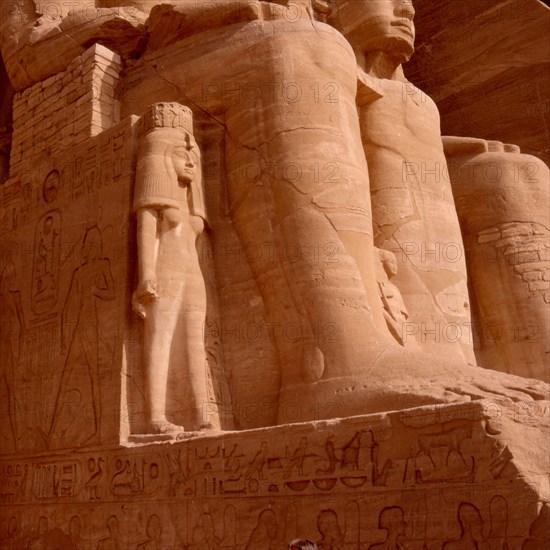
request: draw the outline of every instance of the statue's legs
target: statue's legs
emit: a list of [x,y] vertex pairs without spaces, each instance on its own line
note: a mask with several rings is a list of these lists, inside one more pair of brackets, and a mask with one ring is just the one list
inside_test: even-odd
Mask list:
[[99,370],[98,333],[99,327],[95,327],[94,336],[93,340],[85,338],[82,342],[82,346],[87,365],[90,378],[92,394],[92,403],[94,414],[95,429],[88,441],[94,440],[100,443],[101,437],[101,390]]
[[[156,278],[160,297],[148,305],[144,325],[143,358],[144,362],[147,424],[152,433],[161,433],[188,430],[219,428],[219,413],[209,406],[207,367],[204,333],[206,317],[206,288],[196,249],[196,239],[203,226],[202,219],[192,217],[183,208],[170,217],[164,216],[161,222],[156,265]],[[186,396],[176,402],[182,395]]]
[[162,296],[145,307],[146,315],[143,332],[143,360],[145,395],[145,422],[144,431],[148,433],[163,433],[169,431],[182,430],[182,428],[174,425],[166,420],[167,385],[170,359],[170,352],[179,312],[183,298],[183,287],[175,296]]
[[[276,169],[253,183],[238,180],[230,181],[229,192],[234,225],[245,251],[267,250],[270,242],[272,252],[249,257],[250,266],[263,298],[274,333],[281,366],[281,396],[279,408],[279,421],[289,420],[301,406],[300,395],[306,391],[314,396],[316,383],[331,388],[333,380],[342,378],[360,380],[367,377],[369,360],[393,345],[376,326],[361,267],[373,269],[365,252],[372,248],[372,237],[368,230],[370,219],[365,209],[354,212],[345,193],[355,183],[352,176],[344,177],[341,203],[335,202],[328,208],[314,204],[320,195],[311,175],[302,170],[303,181],[300,190]],[[301,166],[313,165],[320,154],[308,146],[316,130],[311,130],[306,137],[300,132],[279,149],[279,167],[302,158]],[[230,163],[244,165],[261,162],[261,157],[249,149],[230,142],[227,148],[227,157]],[[339,402],[323,403],[331,410],[321,416],[332,415],[344,404],[339,396]],[[300,418],[313,418],[319,415],[308,403],[307,409],[299,412]],[[373,275],[370,283],[376,289],[376,280]],[[276,287],[270,282],[274,277],[279,281]],[[280,153],[286,150],[288,154],[287,159]],[[366,181],[364,174],[358,184]],[[338,188],[332,195],[337,198]],[[341,166],[344,175],[347,167]]]
[[204,336],[206,317],[206,290],[203,277],[198,264],[198,257],[189,257],[187,267],[181,309],[175,331],[171,352],[171,369],[175,377],[185,387],[189,399],[182,403],[178,403],[175,407],[178,411],[182,411],[183,422],[186,428],[193,430],[208,429],[220,429],[219,412],[209,399],[208,390],[207,362]]
[[[266,253],[247,258],[266,307],[269,322],[275,329],[274,333],[281,366],[281,385],[279,421],[285,421],[285,406],[301,406],[297,402],[305,391],[314,396],[316,384],[332,388],[333,380],[347,378],[357,381],[366,378],[369,362],[394,344],[387,330],[376,282],[368,174],[355,103],[356,87],[356,59],[348,43],[332,28],[305,21],[290,25],[282,20],[266,25],[255,48],[263,54],[250,60],[246,79],[253,80],[258,90],[265,90],[255,100],[230,106],[225,113],[228,192],[232,219],[244,251],[265,250],[272,243],[273,255]],[[307,38],[298,42],[289,38],[298,30]],[[300,418],[317,417],[314,410],[301,412]],[[246,178],[252,172],[257,178]]]
[[439,116],[436,105],[428,97],[425,102],[403,101],[403,82],[378,79],[384,96],[360,107],[363,144],[371,180],[372,207],[376,246],[395,253],[397,264],[397,274],[393,282],[399,289],[407,306],[409,317],[403,328],[407,342],[415,342],[421,350],[461,361],[475,363],[471,333],[470,300],[468,294],[463,242],[448,176],[448,169],[441,142]]

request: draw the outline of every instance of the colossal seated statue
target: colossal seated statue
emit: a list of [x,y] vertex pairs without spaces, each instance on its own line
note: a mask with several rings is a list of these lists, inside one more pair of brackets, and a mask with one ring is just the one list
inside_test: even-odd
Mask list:
[[[281,371],[280,412],[287,404],[302,403],[301,418],[344,415],[402,405],[470,398],[484,394],[483,386],[518,399],[515,382],[465,364],[474,360],[464,249],[450,183],[435,178],[417,178],[413,167],[432,164],[444,172],[446,165],[436,104],[413,89],[403,76],[401,65],[413,52],[414,30],[410,2],[344,2],[313,3],[341,35],[323,23],[312,21],[313,11],[303,10],[291,23],[282,5],[263,3],[259,18],[222,35],[231,67],[221,66],[214,81],[236,86],[246,78],[268,88],[272,82],[293,82],[300,91],[315,89],[315,83],[337,83],[337,99],[329,94],[311,108],[311,98],[290,99],[277,93],[246,102],[232,102],[230,97],[210,96],[192,82],[210,82],[197,61],[186,63],[184,72],[195,77],[182,79],[175,64],[152,46],[144,58],[162,68],[162,76],[208,112],[220,113],[227,132],[225,160],[230,175],[227,182],[231,218],[244,250],[258,250],[265,241],[275,241],[280,252],[288,242],[305,251],[320,243],[336,243],[337,262],[285,261],[284,255],[248,259],[272,325],[285,320],[300,326],[300,345],[274,333]],[[416,354],[398,348],[389,337],[376,286],[374,243],[397,252],[403,261],[397,281],[412,319],[407,325],[424,351]],[[317,179],[312,166],[321,159],[338,163],[338,176]],[[208,60],[199,45],[192,47],[184,29],[174,45]],[[261,166],[260,177],[253,182],[239,176],[239,166]],[[338,331],[335,338],[317,338],[315,327],[334,326]],[[154,44],[156,19],[165,16],[160,9],[149,16],[150,44]],[[289,33],[303,32],[300,43],[288,40]],[[254,50],[265,52],[261,59],[246,54]],[[331,411],[320,412],[319,403],[330,404]],[[172,10],[175,17],[186,8],[181,4]],[[164,45],[171,39],[163,34]],[[134,92],[127,99],[137,100]]]
[[[401,66],[415,50],[412,3],[393,0],[319,0],[299,2],[240,0],[229,11],[225,5],[182,0],[171,5],[135,4],[126,2],[98,3],[95,16],[76,10],[40,27],[21,0],[3,23],[16,31],[3,39],[2,49],[12,81],[18,90],[47,76],[32,64],[62,40],[71,38],[72,50],[57,57],[55,71],[95,40],[116,49],[127,61],[126,79],[119,92],[122,113],[143,113],[153,101],[179,101],[224,128],[224,185],[227,191],[228,215],[245,254],[273,334],[280,375],[278,423],[284,422],[283,410],[296,405],[296,420],[337,417],[432,403],[444,403],[497,395],[504,399],[546,399],[547,385],[475,367],[464,247],[450,183],[432,173],[420,174],[419,167],[447,170],[436,105],[407,82]],[[376,276],[376,246],[394,252],[400,264],[395,279],[409,316],[403,328],[416,342],[417,351],[402,348],[388,330]],[[234,89],[252,81],[259,93],[247,101],[236,101],[228,94],[210,93],[210,89]],[[311,260],[305,252],[329,245],[333,253],[322,261]],[[242,167],[258,166],[258,176],[252,181],[242,176]],[[290,340],[279,327],[298,326],[298,336]],[[273,244],[273,254],[254,255],[266,243]],[[285,252],[291,246],[301,253],[291,262]],[[118,31],[128,29],[128,38]]]
[[[333,2],[334,11],[328,21],[344,34],[354,49],[358,65],[358,112],[369,173],[375,244],[396,253],[400,260],[398,282],[410,311],[410,333],[425,351],[445,350],[447,356],[474,363],[466,270],[462,240],[450,184],[437,175],[445,170],[446,162],[439,129],[439,114],[435,103],[425,95],[409,93],[412,86],[405,78],[401,64],[409,59],[414,49],[414,10],[411,2],[396,1],[378,2],[367,1]],[[412,167],[427,167],[421,173]]]
[[[547,340],[541,336],[549,330],[548,309],[545,305],[546,278],[549,270],[547,244],[549,176],[548,168],[537,158],[519,154],[519,147],[484,145],[483,140],[460,138],[441,138],[438,110],[431,98],[411,84],[404,75],[401,64],[409,59],[414,50],[414,9],[411,1],[335,1],[329,3],[334,9],[328,21],[343,32],[353,46],[358,62],[358,110],[369,171],[376,245],[394,251],[402,260],[397,280],[411,312],[406,329],[424,349],[445,349],[446,355],[463,353],[466,360],[494,369],[548,381],[550,374]],[[502,197],[498,215],[510,223],[537,225],[536,230],[519,235],[510,227],[504,227],[513,239],[502,244],[495,257],[475,257],[470,242],[474,233],[493,233],[492,210],[497,205],[487,198],[490,187],[496,190],[495,197]],[[519,282],[501,264],[517,259],[519,273],[530,272]],[[470,296],[467,286],[466,260],[469,260]],[[478,353],[473,357],[474,337],[478,339]],[[471,303],[476,311],[476,319],[470,319]],[[496,292],[505,304],[497,305]],[[493,148],[496,155],[482,155]],[[524,253],[531,250],[531,261]]]
[[[437,105],[407,80],[401,67],[414,51],[414,10],[409,0],[149,0],[100,0],[61,5],[43,0],[10,0],[0,9],[2,58],[14,89],[10,177],[0,188],[0,345],[0,496],[6,521],[0,522],[1,548],[182,548],[198,550],[281,548],[300,540],[325,548],[545,548],[550,488],[548,350],[543,334],[548,324],[548,169],[538,160],[521,154],[518,147],[476,138],[441,137]],[[458,3],[439,3],[437,9],[454,15]]]

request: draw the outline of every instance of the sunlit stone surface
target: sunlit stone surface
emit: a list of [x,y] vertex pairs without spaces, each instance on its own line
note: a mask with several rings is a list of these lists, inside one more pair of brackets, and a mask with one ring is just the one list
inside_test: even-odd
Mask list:
[[[12,0],[1,6],[1,222],[0,532],[1,548],[258,550],[286,548],[291,539],[309,539],[320,549],[545,548],[548,544],[549,458],[549,175],[540,119],[512,124],[514,112],[481,109],[483,88],[502,81],[504,106],[517,73],[544,89],[535,67],[549,70],[539,23],[550,11],[539,2],[457,2],[444,7],[406,0],[176,1],[172,3],[109,1],[69,4]],[[491,55],[482,54],[485,23],[504,39]],[[472,86],[472,69],[482,62],[484,78]],[[462,43],[449,38],[462,27],[472,32]],[[477,93],[469,103],[460,97],[461,84]],[[415,23],[422,38],[414,60]],[[457,124],[457,112],[475,122]],[[415,84],[426,83],[433,98]],[[441,127],[459,136],[441,136]],[[530,106],[545,109],[540,98]]]

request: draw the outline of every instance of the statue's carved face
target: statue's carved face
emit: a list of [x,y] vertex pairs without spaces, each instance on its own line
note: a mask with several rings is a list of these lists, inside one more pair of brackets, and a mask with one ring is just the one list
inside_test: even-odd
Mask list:
[[415,12],[411,0],[330,0],[333,12],[327,21],[343,33],[354,48],[363,52],[377,51],[384,51],[397,57],[403,62],[409,59],[414,50],[414,44],[415,32],[413,20]]
[[182,143],[175,146],[172,152],[172,162],[179,181],[183,183],[189,183],[194,181],[200,168],[200,155],[198,146],[191,134],[186,133],[185,139]]
[[384,259],[384,264],[383,264],[386,271],[386,272],[390,278],[396,275],[398,270],[397,263],[397,261],[394,256],[389,256],[385,258]]

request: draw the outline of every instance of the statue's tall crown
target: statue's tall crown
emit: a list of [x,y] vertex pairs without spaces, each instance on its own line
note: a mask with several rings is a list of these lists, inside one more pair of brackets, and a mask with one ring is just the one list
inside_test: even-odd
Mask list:
[[183,129],[193,134],[193,115],[191,110],[187,107],[175,102],[158,102],[150,105],[144,118],[144,131],[148,132],[157,128],[166,128]]

